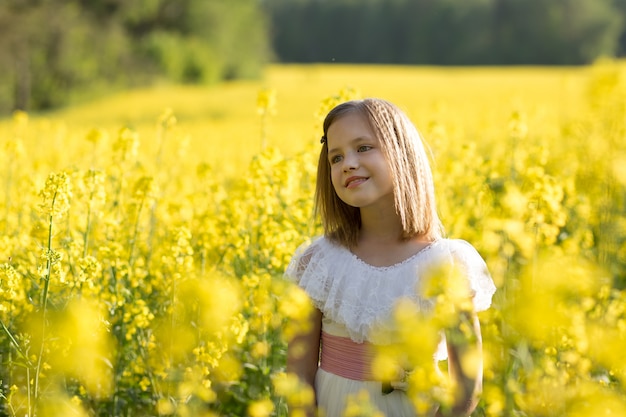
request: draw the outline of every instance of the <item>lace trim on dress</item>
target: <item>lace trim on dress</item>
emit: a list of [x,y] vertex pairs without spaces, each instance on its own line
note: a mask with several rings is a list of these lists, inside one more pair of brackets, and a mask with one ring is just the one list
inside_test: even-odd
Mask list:
[[399,298],[407,298],[412,301],[423,311],[427,311],[433,307],[433,301],[418,294],[419,285],[422,275],[432,267],[444,262],[453,263],[461,268],[468,277],[472,289],[475,293],[474,304],[477,311],[483,310],[489,307],[495,288],[484,261],[473,247],[465,241],[444,239],[437,240],[407,259],[391,266],[377,267],[368,264],[359,258],[346,248],[321,237],[308,244],[300,247],[286,270],[286,276],[299,284],[307,293],[315,305],[325,316],[333,321],[345,326],[351,339],[359,343],[366,340],[378,344],[385,344],[391,342],[380,335],[393,334],[394,330],[391,320],[393,310]]
[[353,258],[358,262],[366,267],[378,270],[385,271],[399,267],[403,265],[412,261],[423,253],[426,252],[440,241],[442,240],[438,239],[431,242],[425,246],[417,252],[409,257],[401,261],[391,265],[385,266],[378,266],[372,265],[366,262],[349,250],[344,248],[344,250],[348,251]]

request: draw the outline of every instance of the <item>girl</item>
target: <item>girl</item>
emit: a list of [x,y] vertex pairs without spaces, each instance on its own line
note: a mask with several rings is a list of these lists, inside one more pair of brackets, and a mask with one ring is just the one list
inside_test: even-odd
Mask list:
[[[287,276],[307,292],[315,307],[309,322],[288,346],[287,370],[315,389],[316,407],[302,411],[307,415],[342,416],[349,396],[365,390],[374,406],[387,417],[417,416],[417,412],[400,384],[387,384],[375,379],[370,366],[373,359],[372,345],[389,343],[389,340],[378,340],[374,329],[389,321],[397,300],[404,298],[426,305],[416,289],[427,270],[443,262],[453,265],[463,272],[472,288],[474,312],[488,308],[495,288],[483,260],[474,248],[465,241],[444,239],[435,203],[433,179],[425,148],[415,127],[403,112],[393,104],[379,98],[344,102],[331,110],[324,120],[315,197],[316,211],[321,217],[325,235],[298,249],[286,272]],[[447,355],[449,374],[460,387],[448,412],[452,415],[469,415],[476,406],[476,398],[481,388],[482,369],[465,370],[461,365],[459,347],[449,341],[441,359]],[[475,340],[480,350],[480,331],[476,314],[472,312]],[[444,415],[440,409],[431,411],[429,415]]]

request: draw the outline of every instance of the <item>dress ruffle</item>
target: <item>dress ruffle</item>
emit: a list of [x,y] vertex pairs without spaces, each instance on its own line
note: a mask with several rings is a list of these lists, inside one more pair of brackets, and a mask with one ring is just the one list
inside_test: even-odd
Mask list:
[[327,318],[345,327],[351,339],[358,343],[365,341],[380,344],[390,343],[386,340],[376,340],[378,335],[393,331],[390,320],[393,310],[399,298],[408,298],[424,311],[431,309],[434,302],[421,296],[418,289],[424,274],[432,268],[446,263],[457,266],[467,277],[474,294],[474,307],[477,312],[489,308],[495,288],[484,261],[475,248],[466,241],[453,239],[439,239],[407,259],[391,266],[383,267],[372,266],[363,261],[346,248],[329,240],[323,236],[299,247],[284,274],[305,290],[315,305]]

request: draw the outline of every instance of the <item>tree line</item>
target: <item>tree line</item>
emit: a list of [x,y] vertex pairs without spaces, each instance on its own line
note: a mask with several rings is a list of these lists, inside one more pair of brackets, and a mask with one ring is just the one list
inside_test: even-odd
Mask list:
[[273,24],[272,43],[277,56],[282,60],[301,62],[353,62],[449,65],[513,65],[526,64],[549,65],[572,65],[589,63],[601,55],[614,55],[625,51],[624,24],[626,4],[623,0],[319,0],[265,0]]
[[519,64],[572,65],[589,63],[601,55],[620,56],[626,54],[626,0],[132,0],[1,0],[0,5],[0,115],[15,109],[42,110],[58,107],[81,95],[146,84],[162,79],[184,83],[212,83],[230,79],[257,77],[267,62],[323,62],[449,65],[514,65]]

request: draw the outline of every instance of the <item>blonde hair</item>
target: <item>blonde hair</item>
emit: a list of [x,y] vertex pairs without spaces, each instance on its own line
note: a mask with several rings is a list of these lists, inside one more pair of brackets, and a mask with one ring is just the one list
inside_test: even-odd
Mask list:
[[442,236],[443,230],[436,208],[433,177],[426,148],[416,128],[403,111],[393,104],[385,100],[374,98],[362,99],[342,103],[333,108],[327,115],[323,124],[322,148],[319,156],[315,198],[315,214],[321,216],[325,236],[347,247],[354,247],[358,241],[361,224],[360,209],[344,203],[337,195],[331,181],[331,171],[328,159],[328,148],[326,137],[329,127],[338,119],[350,113],[356,112],[366,117],[374,133],[380,142],[382,151],[389,165],[392,177],[395,208],[400,218],[403,230],[402,239],[408,239],[420,236],[432,241]]

